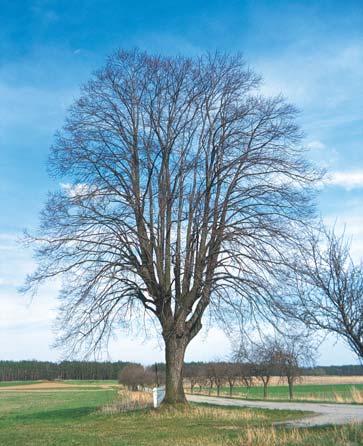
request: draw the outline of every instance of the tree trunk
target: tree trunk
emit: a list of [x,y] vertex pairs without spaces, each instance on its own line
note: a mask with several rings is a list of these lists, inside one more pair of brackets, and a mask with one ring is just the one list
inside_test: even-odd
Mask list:
[[186,338],[179,338],[173,335],[166,339],[165,340],[166,377],[166,383],[165,396],[162,404],[172,404],[181,403],[186,404],[187,402],[184,391],[183,384],[183,368],[185,351],[188,343]]
[[265,381],[263,386],[264,388],[264,396],[263,394],[264,399],[267,399],[268,393],[268,389],[267,391],[268,385],[267,381],[266,383]]
[[293,400],[293,380],[289,379],[288,379],[289,395],[289,399],[292,400]]

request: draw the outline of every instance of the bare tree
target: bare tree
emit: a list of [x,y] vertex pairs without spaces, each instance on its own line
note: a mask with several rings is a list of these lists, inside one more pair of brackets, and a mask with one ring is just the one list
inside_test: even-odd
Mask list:
[[215,382],[215,372],[214,365],[211,361],[211,363],[207,363],[204,368],[204,373],[208,387],[208,395],[210,396],[212,392],[213,387]]
[[146,367],[146,371],[147,381],[148,385],[156,386],[157,387],[165,385],[165,368],[160,365],[155,363],[156,364]]
[[227,363],[220,361],[216,361],[212,363],[210,363],[211,375],[215,384],[217,392],[217,396],[220,396],[220,391],[222,386],[225,384],[228,365]]
[[142,365],[138,364],[131,364],[124,367],[119,374],[118,382],[126,386],[131,390],[136,391],[141,386],[145,385],[145,369]]
[[267,337],[255,342],[251,342],[244,341],[235,353],[234,355],[236,360],[242,363],[250,363],[252,374],[262,382],[263,386],[263,396],[266,400],[268,396],[268,386],[272,376],[276,375],[277,371],[275,353],[275,339]]
[[273,289],[277,285],[279,270],[289,265],[296,245],[301,242],[301,230],[312,216],[311,189],[318,175],[303,158],[299,130],[295,122],[296,110],[281,97],[265,98],[258,93],[259,77],[246,67],[241,57],[216,54],[195,58],[151,56],[137,51],[117,51],[82,89],[81,97],[70,108],[64,128],[57,135],[50,156],[50,173],[63,182],[63,189],[51,194],[43,212],[39,234],[28,238],[35,245],[39,268],[28,280],[28,287],[35,289],[39,283],[59,275],[63,277],[60,344],[66,344],[70,352],[82,349],[91,352],[103,346],[114,329],[131,321],[144,321],[144,312],[158,323],[165,345],[166,371],[166,403],[185,402],[182,380],[184,354],[188,345],[201,329],[203,315],[209,310],[212,318],[222,321],[241,314],[245,320],[251,316],[269,319],[281,314],[282,303]]
[[203,377],[203,365],[198,363],[189,363],[191,364],[186,364],[184,370],[184,377],[188,379],[190,386],[190,391],[193,395],[194,391],[194,387],[198,384],[202,385]]
[[233,395],[233,389],[238,381],[239,380],[240,380],[243,373],[243,371],[241,365],[235,362],[228,362],[230,363],[226,363],[225,372],[225,379],[227,380],[229,387],[229,394],[231,398]]
[[254,380],[254,373],[252,364],[246,362],[242,362],[240,363],[236,363],[238,364],[239,374],[239,379],[242,384],[249,390],[253,384]]
[[198,392],[202,394],[203,388],[209,388],[209,396],[211,393],[211,387],[213,387],[213,379],[210,380],[208,376],[209,375],[207,372],[208,364],[204,363],[200,366],[198,382],[199,388]]
[[276,368],[274,355],[274,351],[272,347],[272,343],[268,341],[264,343],[257,346],[255,352],[255,359],[253,362],[254,374],[263,384],[263,398],[267,400],[268,394],[268,386],[270,382],[272,376],[276,375]]
[[294,314],[310,327],[325,330],[341,336],[362,362],[363,358],[363,264],[354,264],[350,254],[350,247],[343,235],[339,236],[335,235],[334,230],[330,231],[323,227],[320,231],[310,237],[308,248],[303,254],[303,260],[298,266],[297,281],[291,284],[292,293],[298,296],[297,311],[294,307]]
[[275,339],[273,346],[273,358],[275,370],[283,377],[286,377],[289,390],[289,397],[291,401],[294,396],[293,391],[294,385],[301,377],[303,366],[307,366],[312,364],[314,360],[314,349],[306,334],[298,333],[293,334]]

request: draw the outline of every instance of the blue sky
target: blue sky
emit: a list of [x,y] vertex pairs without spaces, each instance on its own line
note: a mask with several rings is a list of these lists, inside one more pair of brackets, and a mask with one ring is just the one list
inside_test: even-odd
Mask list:
[[[48,190],[60,186],[46,175],[47,155],[55,130],[62,125],[67,108],[78,94],[79,86],[88,79],[92,71],[102,65],[107,55],[118,47],[129,48],[137,47],[157,53],[196,55],[208,50],[238,51],[243,53],[249,65],[264,77],[262,91],[269,95],[282,93],[301,110],[299,121],[305,133],[305,143],[310,149],[309,157],[329,171],[329,181],[320,189],[319,208],[325,220],[340,227],[346,226],[346,231],[352,238],[352,252],[356,259],[363,257],[363,5],[360,0],[352,1],[267,1],[152,1],[57,1],[47,0],[31,1],[1,0],[0,16],[0,199],[2,210],[0,214],[0,298],[2,302],[0,317],[0,359],[36,358],[41,359],[57,359],[60,354],[49,347],[53,340],[52,321],[55,316],[57,283],[52,283],[42,289],[33,301],[18,294],[16,290],[33,266],[31,254],[18,246],[15,241],[23,229],[35,227]],[[120,334],[118,340],[110,344],[111,359],[150,361],[163,357],[156,340],[132,339]],[[211,359],[225,354],[225,340],[220,332],[215,329],[192,342],[188,359]],[[321,346],[319,362],[324,364],[352,362],[355,357],[339,342],[329,339]]]

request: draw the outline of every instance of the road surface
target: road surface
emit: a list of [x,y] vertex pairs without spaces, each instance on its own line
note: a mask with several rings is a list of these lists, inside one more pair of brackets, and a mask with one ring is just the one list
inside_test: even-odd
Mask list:
[[341,404],[310,403],[300,402],[285,402],[263,401],[257,401],[234,399],[219,397],[213,397],[197,395],[187,395],[188,400],[192,402],[228,406],[246,407],[253,408],[280,410],[296,410],[300,411],[313,412],[314,414],[301,419],[284,422],[283,424],[295,427],[305,427],[318,426],[330,424],[344,424],[354,422],[363,422],[363,405]]

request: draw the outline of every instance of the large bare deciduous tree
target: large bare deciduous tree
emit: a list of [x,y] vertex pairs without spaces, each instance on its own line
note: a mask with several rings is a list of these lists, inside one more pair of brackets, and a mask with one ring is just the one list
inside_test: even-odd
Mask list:
[[144,311],[152,316],[159,326],[165,345],[166,371],[166,403],[186,402],[181,379],[185,349],[202,328],[202,318],[207,310],[215,320],[227,322],[238,313],[245,319],[249,316],[271,318],[279,314],[283,303],[274,291],[280,270],[290,264],[292,251],[301,241],[302,229],[312,217],[311,192],[317,175],[305,160],[300,141],[301,135],[295,121],[296,110],[281,97],[265,98],[258,91],[260,79],[245,64],[239,55],[210,54],[194,58],[153,56],[137,51],[117,51],[82,89],[80,97],[70,109],[63,129],[58,133],[51,151],[50,172],[63,183],[63,189],[51,194],[43,212],[39,234],[29,238],[36,246],[39,268],[28,280],[29,288],[61,274],[63,278],[60,340],[78,349],[82,343],[91,350],[107,339],[112,330],[129,320],[142,319]]

